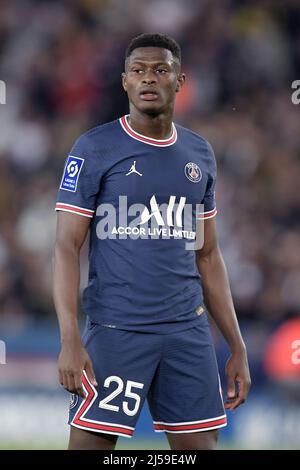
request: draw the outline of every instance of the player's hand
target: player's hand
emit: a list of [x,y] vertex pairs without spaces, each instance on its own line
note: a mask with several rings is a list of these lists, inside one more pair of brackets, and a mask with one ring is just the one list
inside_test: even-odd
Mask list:
[[61,351],[58,360],[59,382],[64,388],[70,392],[78,395],[85,399],[86,397],[82,384],[82,376],[84,369],[89,380],[93,385],[97,386],[97,384],[91,360],[80,339],[75,338],[70,340],[69,340],[62,343]]
[[246,350],[241,352],[232,353],[226,364],[225,372],[227,380],[227,395],[225,405],[226,409],[234,410],[235,409],[246,401],[247,397],[251,384],[250,374],[249,369]]

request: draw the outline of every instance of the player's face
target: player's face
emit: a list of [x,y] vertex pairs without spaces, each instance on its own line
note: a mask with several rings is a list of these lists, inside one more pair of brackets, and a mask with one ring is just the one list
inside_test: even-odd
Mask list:
[[176,58],[174,58],[171,51],[157,47],[142,47],[134,50],[126,62],[125,73],[122,74],[122,78],[124,90],[127,92],[130,103],[136,107],[141,112],[152,114],[159,114],[167,111],[173,108],[176,94],[181,88],[184,82],[185,77],[180,71],[180,65]]

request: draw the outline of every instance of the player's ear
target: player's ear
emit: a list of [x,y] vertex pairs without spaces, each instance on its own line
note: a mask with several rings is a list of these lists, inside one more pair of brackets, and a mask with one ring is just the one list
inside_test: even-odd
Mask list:
[[122,79],[122,84],[123,88],[127,93],[127,87],[126,78],[126,74],[124,71],[121,75]]
[[185,78],[186,78],[185,74],[180,72],[177,77],[176,93],[180,91],[182,87],[185,82]]

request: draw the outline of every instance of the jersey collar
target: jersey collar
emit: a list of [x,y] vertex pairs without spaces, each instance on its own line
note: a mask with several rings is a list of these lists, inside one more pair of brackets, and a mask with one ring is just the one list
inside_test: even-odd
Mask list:
[[172,135],[168,139],[164,139],[160,140],[145,136],[133,130],[131,126],[129,125],[128,120],[129,115],[130,114],[122,116],[119,120],[119,121],[123,129],[128,135],[136,140],[140,141],[147,144],[159,147],[164,147],[172,145],[177,141],[177,133],[176,128],[173,122],[172,123]]

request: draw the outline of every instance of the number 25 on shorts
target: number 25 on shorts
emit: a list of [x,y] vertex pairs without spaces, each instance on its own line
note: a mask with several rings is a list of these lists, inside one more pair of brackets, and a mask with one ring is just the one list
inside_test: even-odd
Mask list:
[[[113,381],[117,384],[117,388],[105,398],[101,400],[99,404],[99,408],[101,408],[117,412],[119,411],[120,407],[109,403],[124,390],[124,382],[120,377],[116,376],[110,376],[105,379],[104,383],[104,387],[108,388]],[[126,383],[125,393],[125,397],[133,399],[135,402],[133,409],[130,409],[127,401],[122,401],[122,406],[124,413],[130,416],[134,416],[138,411],[140,404],[141,399],[139,395],[131,390],[134,388],[143,389],[144,385],[145,384],[129,380]]]

